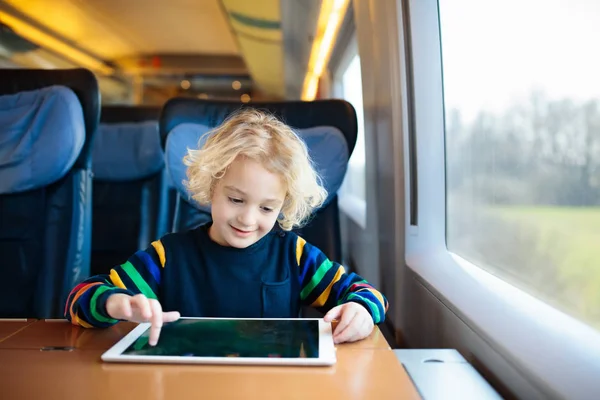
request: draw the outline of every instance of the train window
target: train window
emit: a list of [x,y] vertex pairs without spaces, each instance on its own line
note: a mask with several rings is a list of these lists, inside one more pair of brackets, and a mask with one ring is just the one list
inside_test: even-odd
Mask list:
[[352,104],[356,111],[358,123],[358,133],[356,146],[349,162],[349,170],[346,177],[344,190],[361,199],[364,201],[366,197],[365,192],[365,153],[362,92],[360,58],[356,53],[344,72],[342,78],[343,98]]
[[340,198],[340,207],[350,216],[356,219],[361,226],[365,227],[366,203],[365,152],[364,121],[361,66],[355,38],[350,42],[340,63],[334,75],[334,96],[345,100],[352,104],[356,111],[358,126],[357,142],[349,163],[347,172],[339,194]]
[[554,1],[539,0],[519,1],[439,0],[442,51],[446,141],[447,219],[446,237],[449,250],[491,273],[600,330],[600,173],[600,87],[596,84],[600,67],[600,55],[593,51],[600,33],[600,3],[586,0]]

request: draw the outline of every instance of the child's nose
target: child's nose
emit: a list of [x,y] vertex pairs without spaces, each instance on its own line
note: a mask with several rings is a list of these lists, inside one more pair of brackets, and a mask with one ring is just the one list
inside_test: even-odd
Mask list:
[[253,210],[249,209],[245,209],[243,212],[238,215],[238,222],[246,227],[250,227],[254,225],[256,221],[256,219]]

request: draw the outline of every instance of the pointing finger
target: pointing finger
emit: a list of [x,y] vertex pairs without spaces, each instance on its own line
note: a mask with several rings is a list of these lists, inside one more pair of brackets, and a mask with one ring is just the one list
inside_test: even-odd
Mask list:
[[157,300],[149,300],[149,306],[151,307],[152,315],[150,320],[151,324],[149,339],[149,344],[154,347],[157,344],[159,337],[163,324],[163,317],[162,308],[160,304]]

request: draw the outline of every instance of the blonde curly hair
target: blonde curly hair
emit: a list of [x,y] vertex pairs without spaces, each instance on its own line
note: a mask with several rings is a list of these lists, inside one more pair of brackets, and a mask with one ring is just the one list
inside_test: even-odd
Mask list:
[[286,187],[286,194],[280,214],[277,220],[281,228],[288,231],[294,227],[301,226],[314,210],[322,205],[328,195],[322,184],[321,179],[315,170],[304,141],[300,139],[292,129],[272,115],[255,109],[246,108],[231,115],[219,126],[208,132],[200,139],[200,144],[206,138],[204,145],[197,150],[189,149],[183,161],[188,166],[187,173],[188,180],[184,182],[194,200],[203,205],[209,205],[218,180],[224,176],[228,168],[237,157],[242,156],[260,163],[267,171],[280,175]]

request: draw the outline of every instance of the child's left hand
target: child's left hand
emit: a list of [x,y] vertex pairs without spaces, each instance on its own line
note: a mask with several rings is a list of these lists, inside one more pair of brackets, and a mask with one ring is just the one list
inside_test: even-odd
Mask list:
[[324,322],[330,322],[336,318],[339,322],[333,333],[334,343],[354,342],[365,338],[370,335],[373,329],[374,325],[372,317],[365,307],[355,302],[349,302],[332,308],[324,317]]

